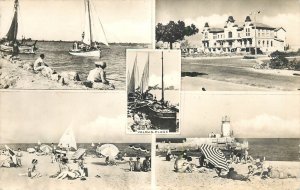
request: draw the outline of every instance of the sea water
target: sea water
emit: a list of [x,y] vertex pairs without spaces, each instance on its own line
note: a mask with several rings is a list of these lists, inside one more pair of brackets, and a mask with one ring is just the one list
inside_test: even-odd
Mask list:
[[[95,68],[95,61],[99,61],[100,58],[96,57],[84,57],[71,55],[67,52],[72,48],[73,43],[69,42],[38,42],[37,45],[38,49],[35,55],[20,55],[20,59],[34,62],[38,58],[41,53],[45,54],[45,58],[44,61],[51,67],[58,72],[67,71],[75,71],[79,73],[80,78],[82,81],[86,80],[89,71]],[[125,90],[126,82],[126,74],[125,76],[126,64],[125,62],[126,58],[126,49],[137,49],[146,47],[142,44],[126,45],[118,44],[114,44],[107,47],[103,47],[101,52],[101,60],[107,62],[106,75],[108,80],[114,84],[117,90]]]
[[[151,144],[149,143],[111,143],[115,145],[124,156],[124,152],[125,153],[130,157],[141,156],[143,157],[147,155],[149,156],[150,154],[151,148]],[[87,154],[90,155],[95,155],[97,154],[96,151],[97,146],[101,145],[106,144],[106,143],[95,143],[95,146],[93,147],[90,145],[93,143],[77,143],[77,148],[82,148],[86,149]],[[19,147],[22,151],[26,151],[28,147],[29,148],[33,148],[38,145],[36,144],[38,143],[9,143],[7,144],[6,145],[10,148],[14,150],[18,150]],[[139,150],[135,150],[129,147],[129,145],[143,146],[144,147],[149,151],[149,153],[143,152]],[[5,150],[5,145],[5,144],[0,144],[0,150]],[[46,144],[50,146],[51,146],[51,143],[43,143],[41,144]],[[57,147],[57,143],[53,143],[56,145]],[[107,143],[107,144],[111,144],[109,143]]]
[[298,138],[250,138],[246,139],[236,139],[242,142],[245,140],[247,140],[249,144],[249,154],[254,158],[261,158],[265,157],[266,160],[277,161],[299,161],[300,159],[300,139]]

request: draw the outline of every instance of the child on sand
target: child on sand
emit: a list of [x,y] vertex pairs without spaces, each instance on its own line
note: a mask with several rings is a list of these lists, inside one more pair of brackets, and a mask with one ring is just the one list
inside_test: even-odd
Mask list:
[[129,159],[129,169],[130,171],[134,171],[134,164],[133,159],[131,156]]
[[38,170],[37,167],[38,161],[37,159],[33,159],[32,162],[32,167],[30,168],[28,168],[28,177],[33,178],[37,178],[42,176]]

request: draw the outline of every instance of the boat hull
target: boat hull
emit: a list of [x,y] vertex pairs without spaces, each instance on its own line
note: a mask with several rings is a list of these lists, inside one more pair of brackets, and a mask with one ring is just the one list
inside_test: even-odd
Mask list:
[[162,130],[169,130],[169,132],[176,132],[177,126],[177,113],[175,112],[170,112],[166,113],[155,111],[152,107],[148,107],[148,111],[149,119],[150,119],[152,124]]
[[[19,47],[19,54],[35,54],[34,47],[35,46],[26,46],[22,45],[20,46]],[[0,51],[10,53],[14,52],[13,51],[13,47],[11,46],[9,46],[1,44],[0,47]]]
[[75,51],[71,50],[70,52],[69,50],[69,54],[76,56],[92,57],[100,57],[101,55],[101,50],[84,51]]

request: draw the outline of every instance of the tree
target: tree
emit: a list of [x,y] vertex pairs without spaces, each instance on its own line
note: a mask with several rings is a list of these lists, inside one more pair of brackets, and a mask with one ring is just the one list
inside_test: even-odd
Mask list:
[[156,26],[156,39],[157,43],[159,41],[169,42],[170,43],[170,47],[172,50],[172,43],[176,42],[178,40],[183,40],[185,36],[191,36],[199,32],[199,29],[193,24],[187,26],[186,27],[184,22],[179,20],[177,23],[173,21],[170,21],[168,24],[164,25],[162,23],[158,23]]

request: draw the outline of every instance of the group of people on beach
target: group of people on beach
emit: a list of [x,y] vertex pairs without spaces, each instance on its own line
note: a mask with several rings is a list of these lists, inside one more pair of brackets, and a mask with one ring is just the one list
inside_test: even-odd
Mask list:
[[[199,166],[191,162],[193,161],[192,157],[187,155],[187,151],[183,151],[177,156],[171,153],[169,148],[166,155],[166,161],[175,160],[174,165],[174,171],[180,173],[191,173],[195,171],[202,173],[215,171],[218,177],[235,180],[246,181],[250,181],[251,176],[258,176],[262,179],[273,178],[283,179],[290,178],[296,178],[296,175],[288,171],[282,169],[274,168],[264,160],[257,159],[255,160],[251,159],[247,159],[250,155],[243,155],[241,160],[245,160],[244,164],[248,164],[248,172],[245,174],[240,174],[236,171],[235,171],[234,167],[230,167],[226,170],[217,167],[213,164],[202,154],[199,158]],[[236,164],[242,162],[232,162],[229,160],[228,164]]]
[[129,171],[133,171],[140,172],[142,171],[147,172],[151,171],[151,160],[149,156],[146,156],[144,161],[142,162],[140,161],[140,157],[137,157],[135,162],[134,160],[133,162],[133,158],[131,156],[129,159]]
[[[109,86],[110,89],[115,89],[114,85],[107,80],[106,75],[105,68],[107,67],[107,63],[104,61],[95,61],[95,68],[90,71],[86,80],[82,82],[83,85],[89,88],[97,88],[97,86],[105,85]],[[32,69],[35,73],[47,73],[47,76],[51,76],[53,74],[57,74],[57,72],[48,65],[45,61],[45,54],[40,54],[40,56],[35,60],[33,64],[29,64]],[[7,55],[3,54],[2,57],[8,56],[10,61],[20,61],[20,59],[18,56],[19,52],[17,43],[13,46],[13,50],[11,55]]]

